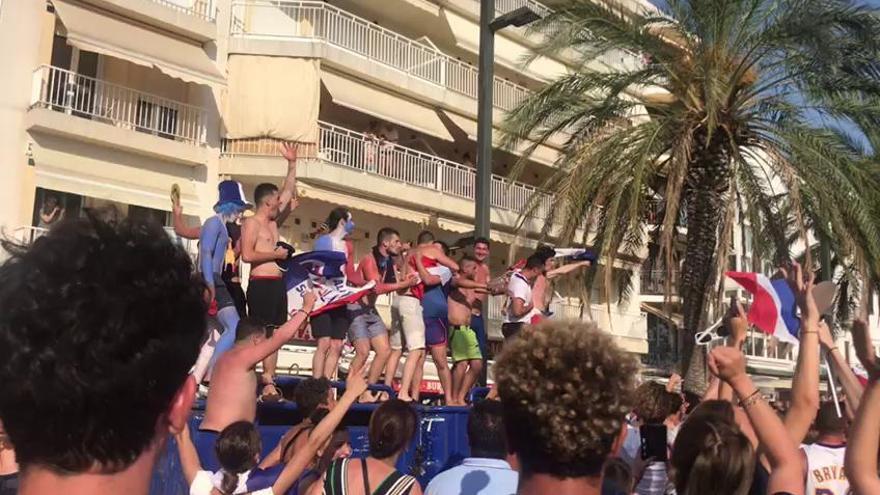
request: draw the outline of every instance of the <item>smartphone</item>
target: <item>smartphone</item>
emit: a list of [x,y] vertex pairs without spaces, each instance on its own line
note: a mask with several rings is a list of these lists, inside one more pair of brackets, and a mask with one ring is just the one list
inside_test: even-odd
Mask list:
[[732,295],[729,300],[728,311],[724,319],[723,325],[720,326],[716,332],[719,337],[726,337],[730,335],[730,320],[738,314],[736,309],[737,303],[737,299],[735,295]]
[[642,459],[647,459],[651,458],[655,461],[660,462],[664,462],[668,460],[667,434],[667,427],[662,424],[648,424],[640,426],[641,446],[641,455]]

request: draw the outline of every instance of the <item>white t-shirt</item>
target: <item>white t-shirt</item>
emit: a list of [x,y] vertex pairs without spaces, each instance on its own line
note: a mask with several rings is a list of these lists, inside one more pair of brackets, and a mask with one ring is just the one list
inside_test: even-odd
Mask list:
[[[223,476],[222,472],[213,473],[209,471],[198,471],[190,487],[189,495],[211,495],[212,491],[215,487],[220,488]],[[271,487],[251,492],[248,492],[246,484],[250,473],[246,472],[239,475],[238,480],[238,484],[233,494],[266,495],[275,495]]]
[[515,271],[511,276],[507,288],[508,304],[504,319],[504,323],[515,323],[519,322],[528,323],[531,321],[531,312],[521,317],[517,318],[513,316],[513,299],[523,299],[524,305],[528,306],[532,301],[532,289],[531,285],[528,281],[519,271]]

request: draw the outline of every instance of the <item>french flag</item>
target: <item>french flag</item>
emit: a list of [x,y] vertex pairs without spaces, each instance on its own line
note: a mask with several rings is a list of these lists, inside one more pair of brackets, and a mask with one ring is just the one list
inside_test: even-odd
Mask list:
[[349,286],[345,275],[346,253],[334,251],[312,251],[296,255],[281,263],[285,271],[283,279],[287,293],[289,313],[303,307],[303,294],[308,291],[317,289],[319,294],[313,310],[310,316],[315,316],[331,309],[355,302],[368,293],[376,285],[372,281],[361,287]]
[[748,315],[748,321],[762,331],[775,337],[781,341],[796,344],[798,343],[798,333],[800,325],[800,320],[796,315],[796,297],[785,279],[776,279],[772,280],[763,274],[747,272],[726,272],[725,275],[735,281],[752,295],[753,299]]

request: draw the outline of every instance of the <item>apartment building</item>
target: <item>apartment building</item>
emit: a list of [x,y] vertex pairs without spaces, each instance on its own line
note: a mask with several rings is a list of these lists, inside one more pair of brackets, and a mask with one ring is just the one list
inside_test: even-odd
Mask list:
[[[277,148],[281,140],[300,142],[299,192],[302,201],[281,235],[300,249],[309,249],[316,230],[335,205],[350,207],[356,224],[355,243],[359,256],[369,251],[379,227],[394,226],[408,240],[427,227],[451,244],[473,232],[477,114],[478,0],[3,0],[0,4],[0,47],[0,66],[7,67],[0,88],[0,225],[26,240],[54,221],[54,205],[75,216],[85,208],[113,204],[129,215],[169,222],[171,184],[180,185],[184,210],[193,225],[212,213],[218,179],[239,179],[249,193],[259,181],[280,182],[286,170]],[[649,358],[674,346],[676,319],[663,309],[661,292],[666,272],[648,266],[636,277],[632,298],[620,301],[617,287],[585,289],[579,278],[558,284],[552,310],[566,317],[593,318],[627,349]],[[498,273],[536,244],[529,234],[541,230],[538,218],[526,218],[524,235],[517,230],[521,212],[534,200],[540,214],[552,201],[538,187],[553,170],[558,142],[539,147],[516,182],[506,177],[523,150],[494,150],[491,203],[493,271]],[[542,57],[523,68],[521,61],[542,35],[513,27],[497,32],[493,107],[495,125],[530,92],[570,68],[571,59]],[[499,14],[525,5],[540,15],[552,8],[532,0],[495,0]],[[592,62],[607,67],[640,63],[638,56],[621,51]],[[618,268],[641,269],[641,260],[624,260]],[[490,305],[490,319],[501,319],[498,300]],[[740,264],[749,247],[736,245]],[[753,354],[766,353],[756,338]]]

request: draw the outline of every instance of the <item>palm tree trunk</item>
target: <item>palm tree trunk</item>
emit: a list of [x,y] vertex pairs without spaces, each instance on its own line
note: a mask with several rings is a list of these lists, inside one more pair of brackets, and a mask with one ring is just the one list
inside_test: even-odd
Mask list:
[[717,249],[718,228],[721,221],[724,194],[728,188],[730,171],[728,158],[721,141],[722,133],[715,133],[709,146],[702,145],[698,136],[696,150],[692,158],[684,194],[687,203],[688,221],[687,244],[683,263],[680,288],[683,305],[683,317],[681,367],[684,378],[684,389],[699,394],[705,390],[707,383],[704,351],[695,347],[695,334],[705,326],[704,320],[705,308],[712,291],[715,257]]

